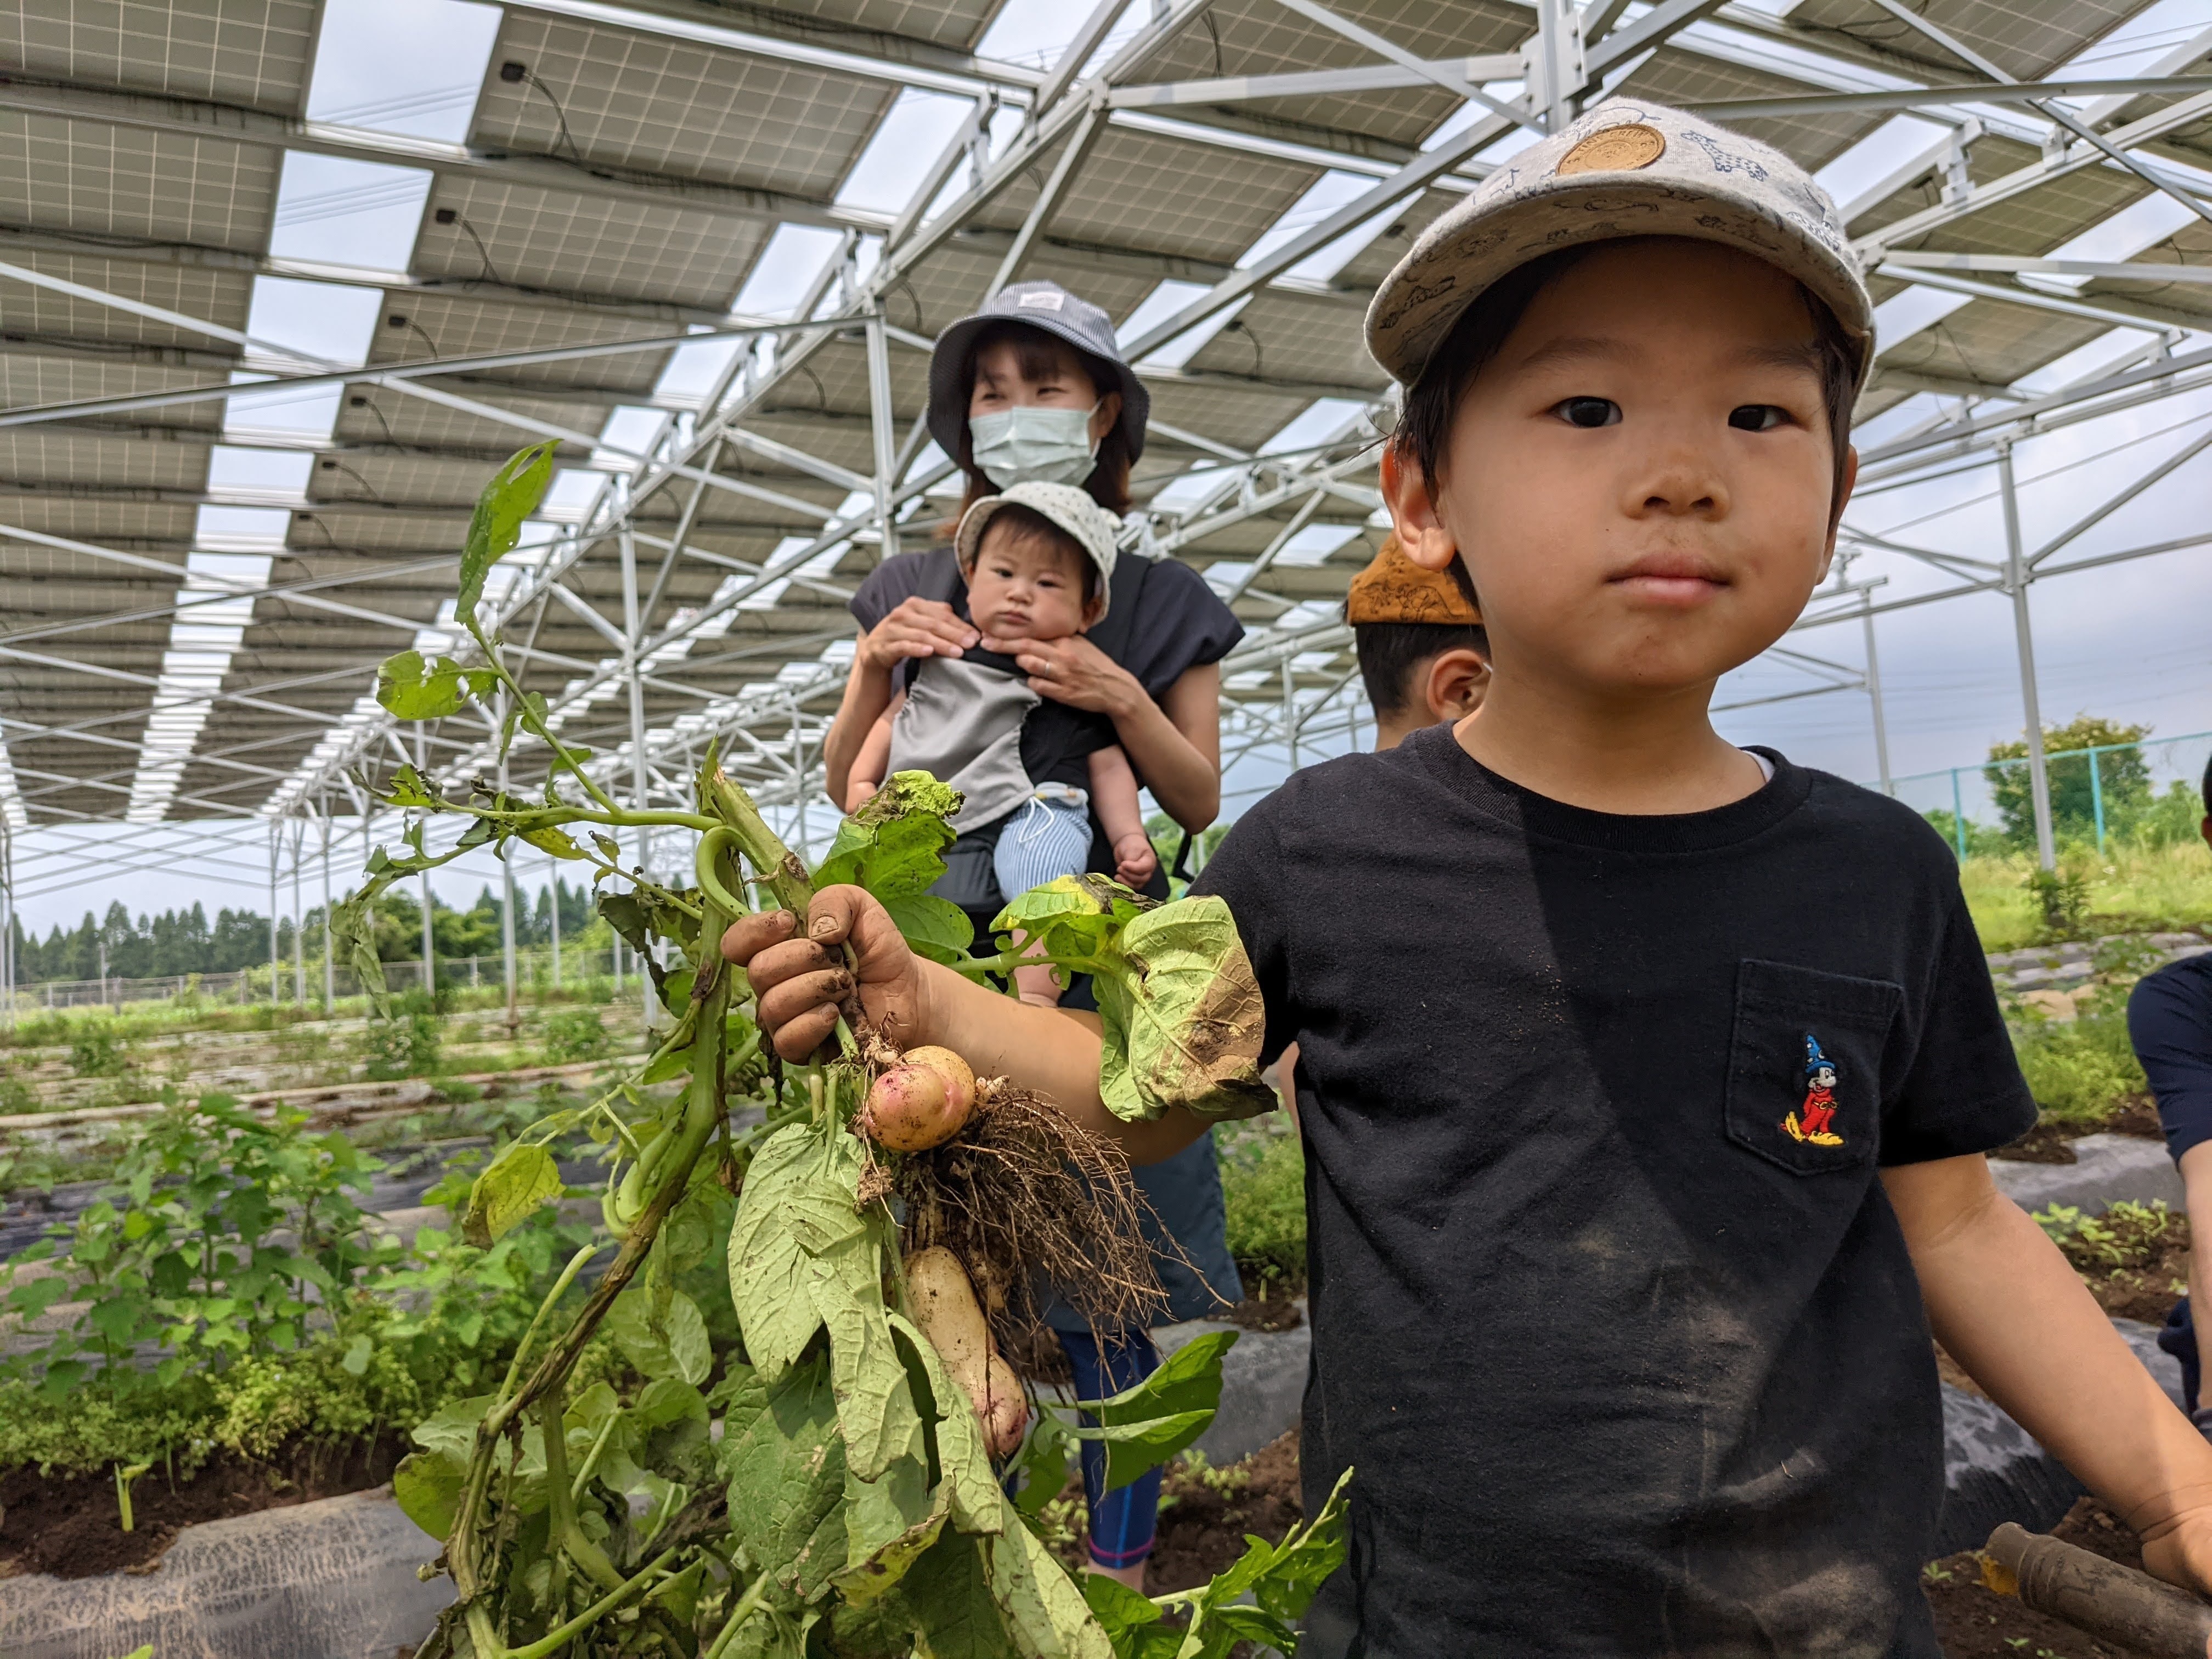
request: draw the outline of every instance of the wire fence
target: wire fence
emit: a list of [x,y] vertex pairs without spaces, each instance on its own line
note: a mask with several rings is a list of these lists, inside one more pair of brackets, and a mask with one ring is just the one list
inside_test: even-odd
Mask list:
[[[266,963],[235,971],[136,978],[114,977],[27,983],[15,988],[13,1010],[21,1013],[165,1002],[237,1006],[267,1002],[321,1002],[326,992],[339,1000],[364,994],[364,988],[349,964],[332,963],[327,981],[319,954],[278,963],[272,998],[270,966]],[[518,991],[581,988],[603,980],[611,989],[634,981],[637,972],[635,953],[606,948],[564,947],[556,963],[550,947],[525,947],[515,952]],[[448,989],[501,989],[506,983],[503,956],[437,957],[428,983]],[[420,959],[384,962],[386,988],[398,993],[423,988],[427,978]]]
[[[2205,809],[2199,791],[2212,750],[2212,732],[2163,738],[2048,752],[2045,760],[2054,839],[2060,843],[2093,847],[2101,854],[2115,839],[2184,840],[2194,837]],[[1981,853],[2031,850],[2035,846],[2029,761],[2020,757],[1893,778],[1888,792],[1917,809],[1943,831],[1960,859]]]

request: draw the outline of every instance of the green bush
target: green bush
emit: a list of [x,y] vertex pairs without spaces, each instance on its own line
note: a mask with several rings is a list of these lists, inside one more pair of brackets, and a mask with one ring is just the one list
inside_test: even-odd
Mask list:
[[2050,1018],[2031,1007],[2018,1010],[2011,1023],[2014,1047],[2025,1079],[2045,1116],[2063,1123],[2080,1125],[2100,1122],[2128,1098],[2148,1086],[2125,1029],[2125,1004],[2130,984],[2109,986],[2077,996],[2077,1018],[2065,1024]]
[[433,1076],[438,1068],[441,1053],[441,1028],[434,998],[417,988],[391,997],[388,1017],[371,1017],[362,1038],[368,1077],[374,1079]]
[[1279,1281],[1303,1286],[1306,1273],[1307,1221],[1302,1147],[1296,1133],[1249,1133],[1234,1142],[1217,1142],[1224,1196],[1228,1245],[1241,1270],[1264,1285]]
[[74,1073],[80,1078],[112,1077],[125,1070],[125,1057],[117,1031],[111,1022],[103,1018],[88,1018],[79,1024],[70,1037],[70,1064]]
[[544,1064],[560,1065],[603,1058],[612,1050],[612,1040],[597,1008],[586,1006],[563,1009],[548,1015],[542,1021],[540,1049]]

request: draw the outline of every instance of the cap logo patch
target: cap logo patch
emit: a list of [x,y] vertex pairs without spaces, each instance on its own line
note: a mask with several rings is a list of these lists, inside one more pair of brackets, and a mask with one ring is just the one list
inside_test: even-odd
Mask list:
[[1657,129],[1640,123],[1610,126],[1580,141],[1568,151],[1553,171],[1556,177],[1593,172],[1636,170],[1649,167],[1664,154],[1667,140]]
[[1017,303],[1020,308],[1044,309],[1057,312],[1062,308],[1064,295],[1056,292],[1045,290],[1025,293],[1018,296]]

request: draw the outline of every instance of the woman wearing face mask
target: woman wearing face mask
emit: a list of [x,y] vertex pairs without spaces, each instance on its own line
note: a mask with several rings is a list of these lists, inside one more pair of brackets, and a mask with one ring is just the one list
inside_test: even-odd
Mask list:
[[[1016,283],[940,336],[932,359],[930,433],[967,479],[962,513],[976,500],[1021,482],[1075,483],[1114,514],[1127,512],[1129,469],[1142,452],[1150,395],[1119,355],[1106,313],[1048,281]],[[1106,717],[1139,777],[1169,817],[1193,835],[1212,823],[1219,811],[1219,661],[1243,634],[1233,614],[1193,570],[1175,562],[1127,557],[1116,566],[1106,619],[1090,634],[1050,641],[1022,641],[1008,653],[1036,692],[1054,704]],[[984,639],[969,622],[951,549],[948,545],[889,559],[865,580],[849,606],[862,628],[851,676],[823,749],[829,793],[844,808],[852,765],[872,727],[921,658],[993,651],[1016,643]],[[999,900],[985,888],[972,906],[988,921]],[[988,872],[989,848],[954,850]],[[1096,846],[1093,868],[1113,871],[1110,847]]]
[[[1212,823],[1219,809],[1219,661],[1243,633],[1231,611],[1188,566],[1124,554],[1114,562],[1105,615],[1090,631],[1053,640],[994,641],[971,626],[953,549],[950,545],[889,559],[865,580],[849,606],[863,629],[841,708],[824,745],[828,790],[842,809],[863,741],[922,659],[937,656],[988,660],[1022,675],[1043,701],[1021,726],[1022,764],[1034,781],[1053,770],[1054,735],[1071,720],[1110,720],[1115,740],[1164,811],[1193,835]],[[933,354],[928,428],[967,478],[962,514],[976,501],[1024,483],[1075,483],[1115,515],[1127,511],[1129,468],[1142,451],[1150,396],[1121,357],[1106,313],[1048,282],[1024,282],[1002,289],[982,312],[945,330]],[[1170,1321],[1200,1318],[1243,1297],[1227,1246],[1222,1193],[1210,1136],[1171,1159],[1136,1170]],[[1159,1473],[1106,1493],[1102,1448],[1084,1443],[1091,1568],[1141,1589],[1158,1511]],[[1063,1303],[1045,1313],[1072,1367],[1078,1398],[1103,1398],[1140,1382],[1159,1362],[1147,1332],[1098,1332]],[[948,875],[935,890],[968,908],[981,937],[1003,902],[993,869],[998,836],[1019,831],[1020,808],[995,823],[963,834],[947,853]],[[1095,820],[1091,868],[1111,873],[1117,860]],[[1097,1008],[1081,981],[1060,1000],[1063,1010]],[[1166,872],[1155,868],[1146,890],[1166,898]]]

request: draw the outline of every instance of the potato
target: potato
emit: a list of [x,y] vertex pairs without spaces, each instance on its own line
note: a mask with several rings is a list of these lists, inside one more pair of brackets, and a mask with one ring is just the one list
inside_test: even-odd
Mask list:
[[977,1406],[988,1449],[994,1457],[1009,1456],[1020,1447],[1027,1427],[1030,1413],[1028,1400],[1017,1375],[1003,1357],[994,1352],[990,1354],[986,1370],[986,1396]]
[[915,1152],[933,1148],[952,1138],[966,1122],[975,1102],[974,1072],[958,1054],[941,1047],[926,1046],[907,1051],[900,1065],[881,1074],[872,1085],[858,1123],[866,1136],[890,1152]]
[[934,1245],[909,1255],[906,1263],[908,1299],[914,1319],[969,1399],[993,1455],[1006,1455],[1019,1445],[1028,1419],[1028,1402],[1018,1376],[993,1346],[987,1322],[962,1264],[951,1250]]

